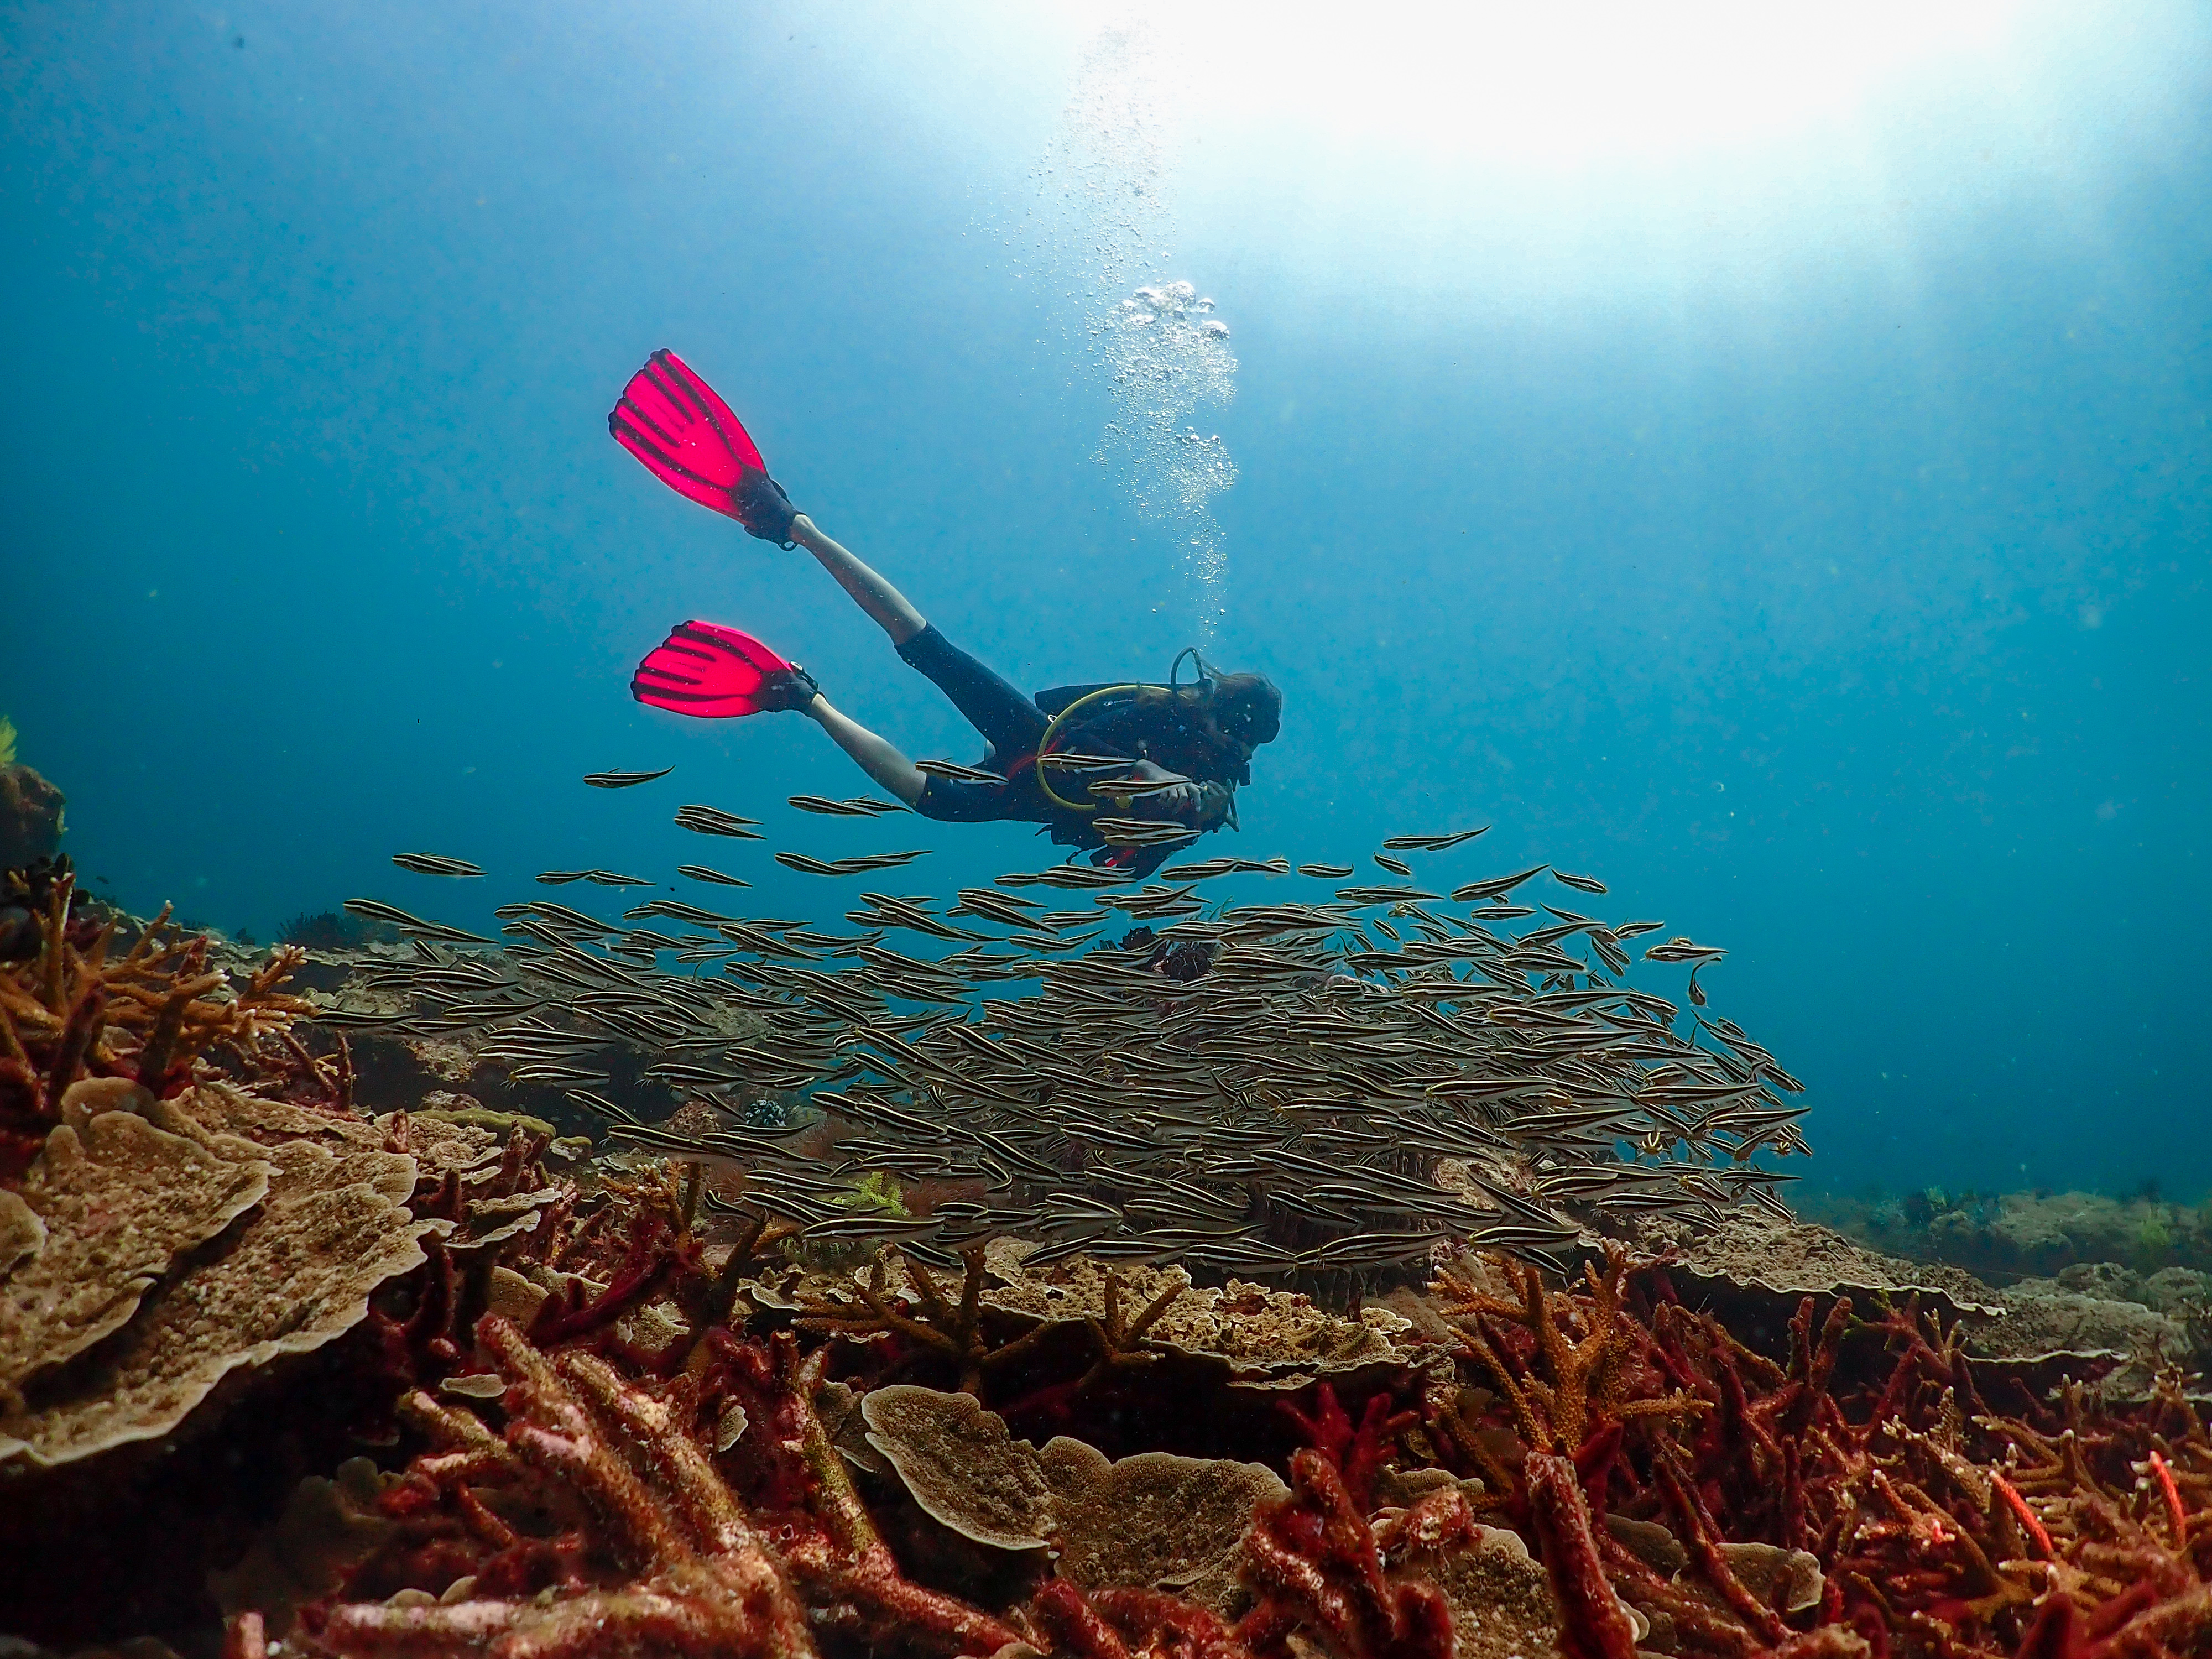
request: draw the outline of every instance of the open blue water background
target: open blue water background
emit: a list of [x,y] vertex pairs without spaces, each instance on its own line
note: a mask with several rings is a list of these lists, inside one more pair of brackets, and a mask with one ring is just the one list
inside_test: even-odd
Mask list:
[[[1954,61],[1893,79],[1849,122],[1684,160],[1598,155],[1536,177],[1313,123],[1183,90],[1160,181],[1174,203],[1136,276],[1193,280],[1234,326],[1236,401],[1198,416],[1242,471],[1212,504],[1229,562],[1213,657],[1276,677],[1288,715],[1218,851],[1360,860],[1387,833],[1497,826],[1422,872],[1453,883],[1547,860],[1609,882],[1601,910],[1729,947],[1708,990],[1810,1085],[1815,1183],[2202,1188],[2212,1179],[2208,529],[2212,438],[2212,11],[2184,5],[2028,9],[2009,22],[2002,77]],[[939,895],[1048,856],[1024,828],[825,822],[785,810],[791,792],[852,793],[862,781],[805,722],[683,723],[628,700],[631,665],[685,616],[744,625],[808,664],[839,703],[920,754],[974,759],[975,739],[816,569],[666,493],[607,439],[605,411],[651,349],[674,345],[738,406],[799,503],[904,586],[944,629],[1027,685],[1160,673],[1196,628],[1175,540],[1092,456],[1112,410],[1067,299],[1066,228],[1041,177],[1097,19],[1010,8],[98,3],[0,6],[1,708],[70,801],[69,849],[123,902],[269,938],[283,918],[364,894],[476,927],[547,867],[717,866],[754,878],[753,913],[837,921],[851,888],[781,872],[768,850],[939,849],[890,886]],[[769,843],[703,842],[668,822],[695,799],[767,819]],[[443,884],[393,870],[399,849],[476,859],[489,879]],[[586,770],[677,765],[668,781],[629,793],[584,789]]]

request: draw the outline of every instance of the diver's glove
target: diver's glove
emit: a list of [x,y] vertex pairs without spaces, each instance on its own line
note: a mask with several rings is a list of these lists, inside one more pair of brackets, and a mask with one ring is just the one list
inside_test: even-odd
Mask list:
[[1210,831],[1224,826],[1236,828],[1235,791],[1232,787],[1209,781],[1197,783],[1198,802],[1193,822],[1200,831]]
[[788,548],[793,545],[790,528],[798,514],[783,487],[765,471],[744,467],[738,483],[730,489],[733,514],[750,535]]
[[766,675],[750,696],[758,709],[764,712],[785,712],[804,710],[820,692],[815,678],[798,664]]

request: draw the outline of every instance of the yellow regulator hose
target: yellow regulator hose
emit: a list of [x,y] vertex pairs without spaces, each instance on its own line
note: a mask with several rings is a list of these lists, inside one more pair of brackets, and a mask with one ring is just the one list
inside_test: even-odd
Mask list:
[[1058,794],[1047,775],[1048,753],[1052,740],[1072,714],[1093,701],[1121,692],[1144,690],[1144,685],[1133,684],[1103,687],[1072,702],[1051,720],[1038,744],[1036,763],[1038,784],[1049,800],[1067,811],[1089,813],[1099,810],[1099,803],[1071,801]]

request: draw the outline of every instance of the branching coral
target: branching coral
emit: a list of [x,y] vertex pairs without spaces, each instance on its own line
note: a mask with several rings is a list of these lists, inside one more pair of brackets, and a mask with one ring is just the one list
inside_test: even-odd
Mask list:
[[[1450,1611],[1443,1593],[1424,1579],[1387,1574],[1382,1546],[1330,1461],[1309,1449],[1294,1454],[1291,1461],[1291,1492],[1281,1500],[1262,1506],[1246,1540],[1248,1581],[1261,1599],[1237,1626],[1237,1636],[1257,1654],[1288,1652],[1294,1632],[1340,1659],[1449,1659],[1453,1651]],[[1474,1526],[1455,1489],[1445,1488],[1433,1513],[1413,1523],[1416,1529],[1462,1531],[1471,1540]]]
[[85,1077],[128,1079],[161,1097],[175,1093],[191,1079],[194,1058],[220,1042],[251,1052],[312,1006],[278,988],[303,957],[297,950],[278,949],[239,987],[210,963],[207,939],[181,937],[169,925],[167,908],[117,957],[115,924],[94,926],[72,915],[73,877],[52,883],[41,919],[38,954],[0,970],[0,1182],[19,1176],[61,1115],[62,1098],[72,1085]]
[[[659,1647],[791,1657],[813,1651],[805,1615],[779,1565],[701,1449],[663,1402],[624,1382],[603,1359],[578,1352],[552,1362],[508,1322],[491,1316],[479,1330],[508,1382],[514,1418],[499,1438],[471,1416],[419,1393],[409,1398],[410,1416],[441,1447],[386,1504],[401,1520],[430,1516],[459,1522],[454,1531],[412,1529],[416,1567],[462,1561],[471,1568],[464,1594],[444,1601],[343,1605],[308,1613],[311,1637],[333,1653],[471,1652],[493,1641],[507,1656],[646,1651]],[[526,1537],[480,1496],[478,1488],[530,1483],[546,1509],[572,1523],[550,1538]],[[586,1514],[594,1521],[605,1565],[589,1560],[581,1532]],[[541,1588],[557,1591],[544,1601],[466,1592]],[[629,1570],[625,1582],[593,1585],[583,1576],[592,1568]]]
[[985,1372],[1030,1350],[1044,1329],[1037,1325],[1004,1344],[992,1345],[983,1337],[981,1298],[986,1281],[985,1250],[978,1244],[963,1253],[963,1276],[957,1303],[946,1298],[927,1268],[908,1259],[905,1276],[917,1299],[919,1317],[899,1305],[886,1285],[880,1259],[866,1279],[854,1282],[853,1289],[859,1308],[820,1299],[805,1304],[802,1329],[854,1340],[882,1335],[902,1339],[919,1353],[939,1355],[954,1366],[961,1391],[977,1394]]
[[1486,1388],[1431,1404],[1441,1444],[1498,1486],[1545,1556],[1571,1647],[1584,1659],[1626,1659],[1624,1626],[1609,1612],[1616,1592],[1683,1655],[1875,1650],[1954,1658],[2031,1651],[2056,1656],[2179,1653],[2212,1642],[2212,1443],[2176,1377],[2149,1407],[2094,1410],[2077,1389],[2054,1413],[2030,1397],[2016,1416],[1990,1412],[1958,1335],[1910,1300],[1866,1322],[1840,1297],[1816,1322],[1817,1299],[1803,1297],[1791,1321],[1786,1363],[1753,1352],[1716,1319],[1675,1302],[1662,1267],[1627,1272],[1617,1255],[1577,1294],[1546,1291],[1531,1269],[1496,1263],[1515,1294],[1502,1297],[1457,1271],[1438,1281],[1442,1308],[1467,1338],[1466,1361]]
[[625,1378],[606,1359],[577,1348],[549,1357],[511,1322],[490,1316],[477,1332],[507,1386],[504,1430],[417,1390],[404,1409],[434,1446],[380,1501],[398,1527],[386,1547],[349,1575],[349,1594],[397,1584],[399,1593],[374,1602],[340,1597],[303,1611],[308,1646],[331,1653],[432,1655],[490,1651],[503,1657],[681,1651],[793,1656],[814,1652],[810,1620],[942,1650],[988,1653],[1015,1639],[1014,1631],[977,1608],[907,1582],[875,1528],[811,1405],[819,1374],[785,1343],[781,1354],[725,1340],[719,1387],[750,1390],[756,1405],[753,1462],[765,1496],[787,1506],[752,1514],[691,1428],[703,1391],[696,1376],[655,1389]]

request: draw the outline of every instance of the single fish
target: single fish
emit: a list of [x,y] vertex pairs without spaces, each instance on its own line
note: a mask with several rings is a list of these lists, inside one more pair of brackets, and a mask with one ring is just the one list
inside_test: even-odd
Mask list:
[[1724,949],[1698,945],[1685,936],[1677,936],[1661,944],[1646,948],[1643,954],[1645,961],[1666,963],[1716,960],[1727,954]]
[[812,1223],[805,1228],[804,1237],[811,1239],[877,1239],[909,1241],[932,1236],[941,1231],[942,1224],[933,1216],[915,1219],[894,1218],[887,1214],[863,1215],[836,1218]]
[[1146,847],[1176,844],[1196,839],[1200,832],[1188,826],[1170,822],[1101,816],[1091,822],[1108,846]]
[[1353,872],[1353,866],[1326,863],[1310,863],[1297,866],[1297,873],[1303,877],[1329,880],[1339,880],[1350,877]]
[[802,854],[780,851],[774,855],[777,862],[799,872],[826,876],[841,876],[860,874],[902,866],[927,854],[928,848],[902,853],[862,855],[832,860],[823,860]]
[[1002,775],[943,760],[923,760],[914,763],[916,769],[927,775],[952,781],[988,784],[1005,784],[1008,780]]
[[510,1079],[515,1082],[555,1084],[609,1083],[610,1073],[605,1070],[554,1063],[536,1063],[515,1066],[509,1071]]
[[749,887],[750,883],[702,866],[686,864],[678,866],[678,874],[688,878],[706,883],[736,887]]
[[1410,879],[1413,874],[1413,869],[1406,861],[1384,853],[1372,854],[1374,862],[1389,873]]
[[1070,751],[1059,751],[1036,757],[1038,764],[1077,770],[1091,770],[1109,769],[1127,769],[1133,763],[1130,757],[1089,754]]
[[1540,864],[1510,876],[1494,878],[1466,884],[1454,890],[1451,896],[1453,902],[1468,903],[1499,897],[1540,873],[1550,866]]
[[656,770],[638,771],[611,770],[586,775],[583,780],[584,784],[596,788],[611,789],[631,787],[668,775],[675,769],[672,766]]
[[391,861],[398,867],[416,873],[435,876],[465,878],[482,877],[485,872],[480,866],[460,859],[430,854],[401,854],[393,855]]
[[1443,835],[1403,835],[1386,838],[1382,844],[1384,850],[1439,852],[1448,850],[1486,833],[1491,826],[1486,825],[1476,829]]
[[1136,879],[1133,873],[1109,868],[1079,865],[1059,865],[1036,873],[1033,879],[1038,884],[1066,889],[1099,888],[1122,884]]
[[1384,885],[1348,887],[1338,890],[1336,896],[1340,902],[1358,906],[1380,905],[1441,898],[1442,895],[1416,888]]
[[1091,781],[1087,786],[1090,794],[1103,799],[1133,799],[1184,787],[1188,781],[1179,778],[1158,780],[1126,778]]
[[1554,869],[1552,872],[1554,879],[1563,884],[1579,891],[1603,896],[1608,890],[1603,882],[1594,877],[1565,873]]
[[659,918],[692,922],[711,927],[738,922],[739,919],[725,916],[676,900],[655,899],[623,912],[624,921],[636,921]]

